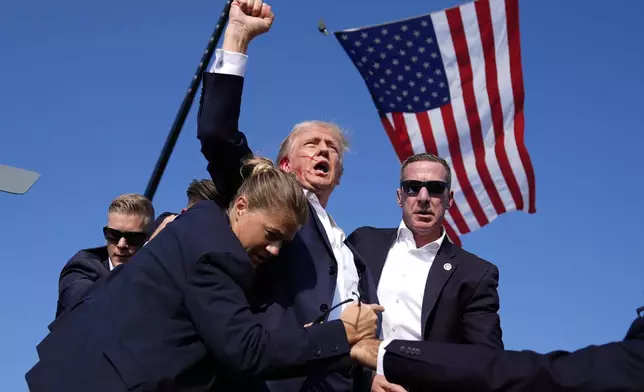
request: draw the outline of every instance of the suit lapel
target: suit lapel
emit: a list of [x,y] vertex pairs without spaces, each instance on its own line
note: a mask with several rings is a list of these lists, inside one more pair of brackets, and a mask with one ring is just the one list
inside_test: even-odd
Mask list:
[[328,251],[333,258],[336,262],[334,253],[325,229],[322,223],[318,217],[313,206],[309,203],[309,207],[310,219],[315,222],[315,226],[318,230],[319,234],[323,239]]
[[383,237],[380,241],[376,241],[372,246],[378,247],[374,253],[374,259],[375,264],[374,268],[369,271],[373,274],[374,281],[377,287],[389,252],[397,237],[398,229],[388,229],[383,233]]
[[431,266],[424,292],[422,310],[421,316],[423,336],[425,333],[425,329],[428,318],[436,304],[438,298],[446,283],[457,267],[457,260],[455,257],[453,246],[446,237],[440,249]]

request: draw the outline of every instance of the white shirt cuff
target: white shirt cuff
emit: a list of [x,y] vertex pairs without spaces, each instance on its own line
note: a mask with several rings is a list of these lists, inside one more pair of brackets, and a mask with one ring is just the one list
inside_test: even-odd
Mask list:
[[234,75],[244,77],[248,60],[248,56],[244,54],[235,52],[226,51],[222,49],[217,49],[215,60],[209,71],[211,73],[216,73]]
[[392,339],[388,339],[381,342],[378,349],[376,374],[384,376],[384,365],[383,363],[386,350],[385,350],[387,346],[391,343]]

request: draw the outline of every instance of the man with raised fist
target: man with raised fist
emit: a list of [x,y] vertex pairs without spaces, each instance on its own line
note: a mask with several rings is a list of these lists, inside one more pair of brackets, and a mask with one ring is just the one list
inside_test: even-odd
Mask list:
[[[369,303],[377,302],[376,290],[365,264],[345,242],[345,235],[325,209],[331,194],[340,181],[343,170],[343,156],[349,145],[341,129],[334,124],[321,121],[306,121],[295,125],[281,144],[277,159],[280,169],[295,174],[309,201],[309,219],[292,241],[283,247],[277,259],[258,270],[259,281],[268,289],[261,291],[262,300],[266,305],[266,321],[278,328],[337,319],[349,301],[359,301]],[[219,205],[227,205],[241,184],[240,162],[252,153],[245,135],[238,129],[241,101],[249,44],[254,38],[270,30],[274,20],[274,15],[270,6],[260,0],[237,0],[232,3],[222,48],[217,50],[215,62],[209,72],[204,73],[203,88],[198,119],[198,137],[201,142],[201,150],[208,161],[208,170],[219,192]],[[338,371],[316,376],[267,383],[272,391],[295,391],[318,390],[349,391],[368,388],[371,376],[346,356],[331,369]]]

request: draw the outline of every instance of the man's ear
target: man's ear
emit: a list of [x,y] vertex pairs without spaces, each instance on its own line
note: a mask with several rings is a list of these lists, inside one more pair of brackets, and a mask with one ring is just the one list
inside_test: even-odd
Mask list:
[[289,157],[283,157],[279,162],[279,168],[285,172],[291,172],[291,168],[290,161],[288,158]]
[[448,210],[452,207],[454,200],[454,191],[450,190],[448,194],[447,206],[447,210]]
[[399,188],[397,188],[396,193],[398,206],[402,208],[403,206],[402,196],[401,189]]

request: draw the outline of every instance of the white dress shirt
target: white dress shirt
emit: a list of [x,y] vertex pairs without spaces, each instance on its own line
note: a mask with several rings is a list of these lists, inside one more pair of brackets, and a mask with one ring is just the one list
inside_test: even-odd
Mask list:
[[[423,336],[422,323],[422,306],[427,280],[432,264],[445,237],[445,231],[438,239],[419,248],[417,246],[411,232],[402,221],[399,226],[396,240],[389,251],[381,273],[381,277],[378,286],[378,296],[380,303],[386,310],[382,315],[383,319],[381,336],[384,341],[379,348],[378,363],[380,368],[386,345],[392,340],[422,340]],[[378,374],[382,374],[382,369],[378,369]]]
[[[338,265],[337,274],[336,287],[332,304],[328,304],[329,308],[341,302],[350,298],[355,298],[354,293],[358,293],[358,286],[359,278],[353,254],[344,242],[346,238],[345,234],[321,205],[316,195],[312,192],[304,190],[305,195],[313,207],[316,214],[323,226],[332,248],[334,256]],[[210,73],[219,73],[239,76],[244,77],[248,59],[248,56],[244,54],[217,49],[215,60],[210,69]],[[339,318],[346,305],[343,305],[330,312],[328,320],[340,319]]]
[[[329,304],[330,307],[350,298],[355,298],[354,293],[358,293],[358,286],[359,278],[353,254],[345,243],[346,235],[321,205],[316,195],[308,190],[304,190],[306,196],[313,207],[324,228],[330,243],[336,260],[338,265],[337,274],[336,287],[333,300],[333,304]],[[346,306],[346,304],[331,311],[329,315],[329,320],[339,319],[342,312]]]
[[109,271],[112,271],[115,267],[111,261],[111,258],[108,257]]

